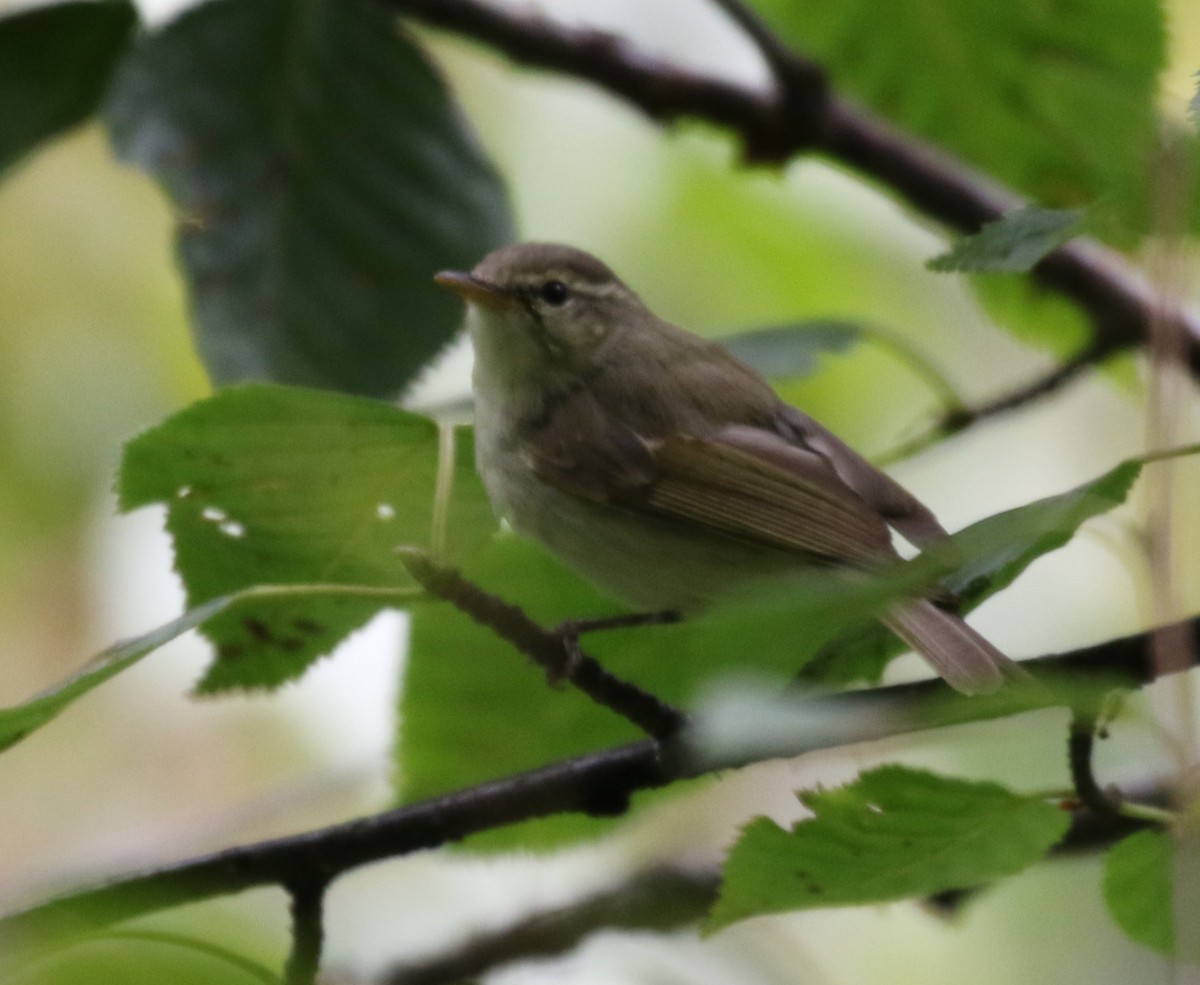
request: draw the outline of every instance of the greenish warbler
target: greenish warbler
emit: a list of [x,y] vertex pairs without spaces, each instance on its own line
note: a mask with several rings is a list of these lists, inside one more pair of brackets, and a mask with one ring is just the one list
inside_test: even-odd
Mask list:
[[[811,418],[781,401],[762,377],[719,346],[656,317],[606,265],[586,253],[559,244],[523,243],[503,247],[486,256],[471,273],[443,271],[434,280],[467,300],[467,324],[474,346],[477,466],[493,504],[518,532],[534,538],[599,587],[640,610],[691,612],[755,579],[784,575],[802,565],[833,563],[866,569],[896,558],[889,526],[920,549],[948,536],[933,514],[912,495]],[[922,598],[898,601],[880,618],[955,688],[968,693],[994,691],[1017,666],[957,616]]]

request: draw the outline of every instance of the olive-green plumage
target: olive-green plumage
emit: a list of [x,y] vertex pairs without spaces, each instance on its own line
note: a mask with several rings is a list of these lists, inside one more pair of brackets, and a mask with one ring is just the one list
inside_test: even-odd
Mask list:
[[[835,563],[863,568],[894,556],[890,527],[921,548],[947,535],[934,517],[917,499],[810,418],[780,400],[761,376],[719,346],[656,317],[604,263],[581,251],[554,244],[527,243],[505,247],[486,256],[471,273],[443,272],[436,280],[465,297],[475,353],[477,465],[493,503],[518,531],[537,539],[602,588],[642,610],[693,610],[754,579],[785,574],[803,565]],[[882,618],[956,688],[970,693],[995,689],[1017,666],[957,617],[921,598],[897,604]]]

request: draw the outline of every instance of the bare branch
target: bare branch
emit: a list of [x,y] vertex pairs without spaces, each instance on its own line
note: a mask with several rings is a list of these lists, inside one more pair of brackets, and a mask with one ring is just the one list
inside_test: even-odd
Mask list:
[[716,898],[720,873],[714,868],[661,868],[638,873],[623,883],[558,908],[534,914],[497,932],[485,934],[426,960],[398,965],[382,976],[382,985],[438,985],[469,980],[512,961],[559,956],[574,949],[583,939],[601,929],[665,931],[692,924],[706,912]]
[[[487,627],[542,667],[552,682],[565,680],[603,706],[626,718],[651,737],[664,740],[677,734],[686,721],[683,713],[636,686],[609,673],[594,659],[578,648],[577,635],[547,630],[530,619],[522,610],[483,590],[465,579],[458,571],[435,562],[425,552],[405,550],[400,553],[401,560],[411,575],[432,595],[450,602],[477,622]],[[655,621],[664,621],[661,615],[655,615]],[[645,622],[647,617],[637,617],[638,622]]]
[[[972,232],[1025,203],[1022,198],[945,153],[894,128],[877,117],[824,89],[820,68],[787,52],[781,41],[765,38],[762,25],[750,25],[736,13],[740,5],[726,0],[721,4],[755,40],[775,69],[780,91],[762,93],[719,79],[687,71],[641,52],[612,34],[594,30],[565,28],[541,17],[503,11],[478,0],[381,0],[403,15],[483,42],[519,63],[591,81],[663,124],[694,117],[730,129],[740,137],[748,161],[781,163],[800,152],[817,150],[879,182],[921,213],[961,232]],[[1120,350],[1144,344],[1153,324],[1168,323],[1188,339],[1188,360],[1193,373],[1200,373],[1200,315],[1164,302],[1149,283],[1116,253],[1091,240],[1078,238],[1055,250],[1036,265],[1031,275],[1042,285],[1074,301],[1090,316],[1094,335],[1085,355],[1094,363]],[[779,65],[801,66],[800,82],[791,84]]]

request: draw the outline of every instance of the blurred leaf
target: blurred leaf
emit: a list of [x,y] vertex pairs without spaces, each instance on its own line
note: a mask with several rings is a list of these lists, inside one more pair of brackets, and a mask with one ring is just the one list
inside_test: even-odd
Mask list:
[[1078,233],[1083,214],[1083,210],[1051,209],[1029,206],[1012,212],[993,222],[986,223],[978,233],[960,238],[949,251],[930,260],[927,265],[929,269],[941,272],[956,271],[982,273],[1027,273],[1039,260]]
[[1171,872],[1174,852],[1173,839],[1168,833],[1155,831],[1140,831],[1120,841],[1107,854],[1104,867],[1103,892],[1107,906],[1115,921],[1130,938],[1161,953],[1172,954],[1175,948],[1175,936],[1172,901],[1173,893]]
[[[62,941],[47,941],[30,955],[0,955],[0,975],[9,974],[3,980],[24,985],[194,985],[250,985],[279,982],[279,975],[264,963],[247,957],[235,949],[194,936],[149,930],[124,932],[116,931],[82,938],[70,937]],[[11,958],[15,968],[5,967],[6,960]]]
[[[430,544],[438,463],[437,425],[378,401],[287,387],[250,385],[231,389],[189,407],[128,443],[119,483],[121,506],[126,510],[157,502],[168,506],[167,522],[190,607],[253,585],[330,584],[387,589],[413,585],[394,555],[395,546]],[[216,644],[218,658],[201,685],[202,690],[272,686],[292,678],[391,601],[344,592],[305,600],[263,598],[252,608],[216,614],[203,625],[203,633]],[[454,493],[448,505],[447,548],[452,557],[463,555],[496,526],[471,463],[471,442],[457,441]]]
[[1015,274],[1005,275],[974,275],[969,277],[971,287],[990,317],[1021,341],[1045,349],[1061,359],[1079,353],[1092,338],[1091,324],[1081,308],[1062,296],[1048,291],[1030,278]]
[[832,3],[753,0],[786,39],[827,66],[835,84],[899,125],[951,151],[1032,199],[1057,207],[1073,207],[1108,198],[1124,209],[1131,225],[1145,225],[1149,215],[1144,166],[1157,136],[1154,103],[1158,75],[1165,62],[1165,31],[1162,5],[1156,0],[1121,0],[1088,6],[1085,17],[1074,0],[1019,0],[1001,5],[988,0],[905,0],[884,4],[863,0]]
[[177,619],[144,635],[117,645],[100,654],[72,677],[42,692],[23,704],[0,710],[0,750],[9,748],[54,718],[67,706],[97,686],[131,666],[148,653],[185,632],[198,626],[205,620],[228,606],[231,597],[220,597],[189,611]]
[[13,746],[53,719],[69,705],[101,684],[137,663],[143,657],[191,629],[203,626],[218,615],[234,611],[243,619],[257,619],[264,603],[286,599],[294,606],[308,607],[331,599],[365,599],[377,607],[405,603],[418,593],[413,588],[375,589],[367,586],[311,585],[270,586],[263,585],[212,599],[186,612],[176,619],[136,638],[115,645],[99,654],[75,674],[19,705],[0,709],[0,752]]
[[[955,534],[949,549],[963,559],[941,583],[959,598],[964,614],[1013,582],[1034,560],[1066,544],[1085,521],[1123,503],[1140,472],[1141,462],[1131,460],[1070,491],[988,517]],[[878,680],[890,659],[905,651],[905,645],[881,625],[869,624],[829,646],[802,671],[805,678],[832,685]]]
[[471,267],[482,254],[512,237],[504,190],[421,51],[398,30],[394,14],[371,0],[215,0],[193,9],[137,46],[115,77],[106,113],[118,153],[160,179],[180,211],[179,247],[194,306],[201,355],[217,383],[263,378],[384,397],[396,394],[453,335],[461,320],[460,302],[433,286],[431,275],[443,267]]
[[736,357],[770,379],[783,379],[808,375],[816,371],[822,357],[827,354],[845,353],[861,341],[863,333],[859,326],[844,321],[814,320],[785,325],[757,328],[724,337],[719,341]]
[[43,142],[83,122],[98,108],[116,62],[129,43],[138,18],[132,5],[121,0],[98,2],[70,2],[16,13],[0,18],[0,173]]
[[998,785],[957,780],[898,766],[886,766],[864,773],[853,783],[837,789],[802,792],[799,799],[816,815],[788,831],[761,817],[746,827],[726,860],[720,897],[708,921],[710,931],[748,917],[816,907],[862,905],[892,901],[974,886],[1015,873],[1041,858],[1065,834],[1070,816],[1039,798],[1017,795]]

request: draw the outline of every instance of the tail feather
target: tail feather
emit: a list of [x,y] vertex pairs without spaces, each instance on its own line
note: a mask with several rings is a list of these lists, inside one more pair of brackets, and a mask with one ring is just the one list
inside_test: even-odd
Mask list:
[[887,626],[918,653],[922,655],[953,688],[967,694],[989,693],[999,689],[1006,679],[1028,677],[1025,671],[956,615],[939,608],[927,600],[905,602],[893,608],[884,619]]

